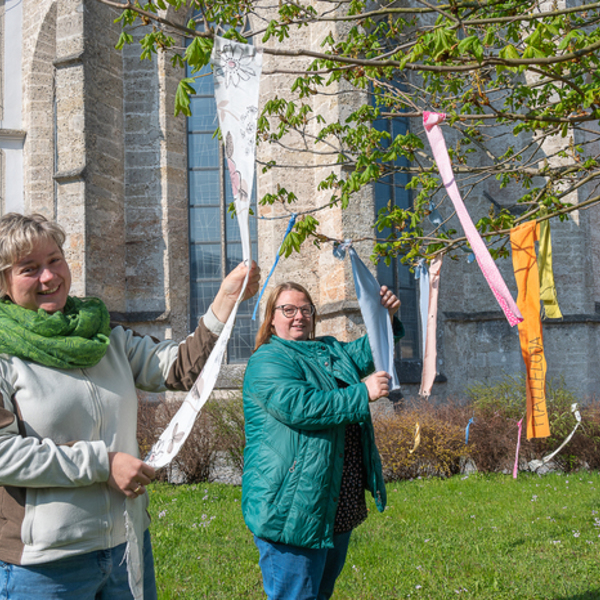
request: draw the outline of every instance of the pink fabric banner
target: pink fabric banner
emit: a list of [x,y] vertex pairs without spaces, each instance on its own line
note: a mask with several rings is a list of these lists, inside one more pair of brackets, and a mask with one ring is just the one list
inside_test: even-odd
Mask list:
[[423,119],[425,129],[443,182],[449,196],[454,205],[458,217],[484,276],[510,324],[513,327],[524,320],[485,244],[473,223],[464,204],[454,177],[449,156],[442,131],[439,125],[445,118],[444,113],[424,112]]
[[520,446],[521,442],[522,428],[523,417],[518,422],[518,437],[517,441],[515,459],[513,471],[513,478],[516,479],[518,474],[518,466]]

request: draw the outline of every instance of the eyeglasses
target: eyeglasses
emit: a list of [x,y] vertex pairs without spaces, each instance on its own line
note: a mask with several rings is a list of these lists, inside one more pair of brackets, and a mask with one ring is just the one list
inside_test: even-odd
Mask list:
[[277,306],[274,308],[281,310],[283,314],[286,318],[292,318],[296,316],[299,309],[302,316],[308,318],[314,315],[315,311],[315,306],[310,304],[299,307],[291,304],[287,304],[283,305]]

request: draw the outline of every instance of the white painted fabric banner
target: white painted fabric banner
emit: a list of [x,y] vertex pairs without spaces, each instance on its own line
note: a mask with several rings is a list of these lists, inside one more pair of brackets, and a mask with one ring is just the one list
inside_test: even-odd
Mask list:
[[[249,229],[249,209],[255,169],[256,133],[258,114],[259,84],[262,67],[262,52],[251,46],[216,37],[211,57],[219,122],[240,230],[243,258],[247,265],[252,263]],[[240,295],[203,369],[178,411],[151,450],[145,462],[157,469],[168,465],[177,454],[192,430],[196,417],[214,388],[234,324],[238,308],[246,288],[249,274],[248,270]],[[135,600],[143,600],[143,518],[136,499],[127,498],[125,505],[128,544],[126,553],[130,588]]]
[[[211,58],[214,73],[215,95],[220,126],[240,230],[244,261],[249,265],[252,259],[249,231],[249,209],[255,169],[256,131],[258,114],[259,84],[262,65],[262,52],[251,46],[216,37]],[[237,302],[200,375],[177,413],[151,450],[146,462],[156,468],[164,467],[171,462],[189,435],[197,414],[206,402],[215,385],[227,345],[234,325],[238,307],[244,294],[248,278],[248,274]]]

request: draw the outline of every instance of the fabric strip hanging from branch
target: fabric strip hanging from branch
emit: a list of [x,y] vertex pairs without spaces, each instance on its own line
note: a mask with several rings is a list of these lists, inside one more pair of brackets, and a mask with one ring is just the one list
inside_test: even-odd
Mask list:
[[400,388],[399,382],[394,363],[394,339],[391,321],[388,311],[381,304],[380,285],[360,258],[352,246],[351,240],[347,240],[334,246],[333,251],[334,256],[341,261],[345,258],[346,252],[350,255],[354,282],[357,298],[367,333],[376,371],[386,371],[391,377],[389,390],[395,390]]
[[552,255],[552,250],[550,224],[548,220],[540,222],[540,229],[538,253],[538,264],[540,284],[540,296],[542,303],[542,308],[543,312],[547,318],[562,318],[562,314],[558,304],[557,295],[554,281]]
[[532,220],[512,229],[510,236],[513,264],[518,290],[517,303],[525,319],[518,327],[522,354],[526,369],[527,419],[527,439],[548,437],[550,433],[545,394],[546,378],[546,363],[543,346],[543,338],[540,314],[540,300],[539,277],[534,243],[538,238],[538,224]]
[[296,221],[297,216],[294,212],[290,218],[281,243],[278,250],[273,264],[258,295],[252,317],[252,321],[256,320],[261,299],[272,275],[279,261],[281,252],[286,239],[292,230]]
[[453,204],[467,238],[485,278],[511,326],[518,325],[523,319],[493,259],[470,217],[462,199],[453,174],[449,156],[442,131],[439,125],[445,118],[445,113],[424,112],[423,120],[427,136],[445,188]]
[[418,279],[419,283],[419,312],[421,328],[421,337],[422,349],[421,358],[424,359],[427,333],[427,321],[429,306],[429,273],[425,259],[420,259],[415,269],[415,279]]
[[431,264],[429,272],[429,286],[426,336],[423,342],[425,347],[424,352],[422,378],[419,394],[424,397],[429,397],[437,372],[437,349],[436,345],[438,301],[440,276],[443,258],[441,254],[434,258]]

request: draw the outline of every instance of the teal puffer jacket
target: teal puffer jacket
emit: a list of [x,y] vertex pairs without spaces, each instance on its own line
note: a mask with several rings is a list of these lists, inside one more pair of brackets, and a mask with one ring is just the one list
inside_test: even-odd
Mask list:
[[[375,443],[367,387],[359,380],[375,370],[367,336],[350,343],[341,343],[331,336],[312,341],[289,341],[273,336],[270,342],[260,347],[251,358],[246,369],[243,390],[246,440],[242,506],[246,524],[256,536],[272,541],[301,547],[318,549],[332,547],[335,517],[344,461],[345,425],[360,422],[362,433],[363,456],[367,477],[367,486],[373,495],[379,512],[385,509],[386,497],[380,458]],[[335,377],[349,384],[347,388],[339,389]]]

